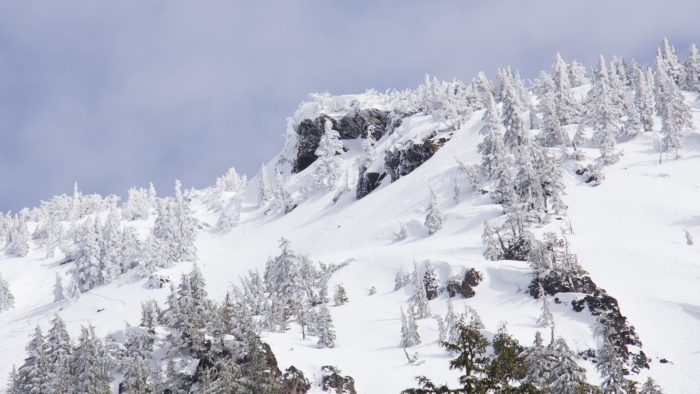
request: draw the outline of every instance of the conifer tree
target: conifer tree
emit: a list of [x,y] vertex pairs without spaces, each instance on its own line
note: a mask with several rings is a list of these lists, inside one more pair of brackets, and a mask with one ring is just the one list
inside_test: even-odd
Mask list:
[[603,378],[601,386],[604,393],[618,393],[625,392],[629,386],[629,381],[625,378],[626,372],[623,362],[617,354],[615,347],[611,341],[609,336],[605,336],[602,347],[598,353],[598,362],[596,368]]
[[426,267],[425,273],[423,277],[423,285],[425,289],[427,299],[430,300],[437,298],[439,291],[439,283],[437,279],[434,267],[428,263]]
[[650,68],[646,68],[643,70],[637,66],[636,71],[637,86],[636,87],[634,103],[639,113],[640,119],[642,123],[644,131],[652,131],[654,126],[654,102],[652,85],[653,87],[653,76]]
[[501,324],[492,340],[493,356],[488,367],[488,380],[489,388],[498,392],[509,390],[513,385],[524,379],[528,370],[527,360],[523,353],[523,349],[516,339],[508,333],[505,324]]
[[555,110],[558,120],[562,124],[567,124],[576,123],[580,117],[581,113],[580,105],[570,92],[571,86],[570,76],[567,64],[561,57],[557,52],[553,66],[554,73],[553,80],[555,88],[554,92]]
[[549,307],[549,302],[545,294],[543,289],[540,289],[540,294],[542,294],[542,303],[541,314],[537,321],[538,326],[543,327],[549,327],[554,325],[553,315],[552,314]]
[[551,345],[551,351],[552,368],[549,377],[553,391],[558,393],[573,394],[579,392],[585,387],[585,369],[578,365],[575,360],[575,354],[571,351],[563,338],[559,336]]
[[46,353],[46,346],[44,337],[41,328],[37,325],[31,340],[26,347],[27,357],[24,364],[19,370],[21,392],[26,393],[45,393],[49,392],[50,376],[50,365]]
[[594,76],[593,83],[586,100],[587,104],[585,123],[593,128],[594,132],[592,138],[592,142],[600,147],[602,157],[607,159],[611,162],[615,161],[613,152],[615,147],[616,139],[622,127],[622,119],[623,114],[622,109],[613,99],[613,92],[611,92],[610,78],[607,69],[604,58],[601,56]]
[[74,258],[74,265],[70,271],[73,281],[77,286],[80,292],[86,292],[91,289],[104,283],[104,273],[101,269],[101,262],[102,249],[100,243],[100,234],[97,222],[86,219],[79,230],[78,249],[77,253]]
[[343,151],[343,146],[338,131],[334,130],[332,122],[326,119],[325,129],[315,153],[319,158],[318,165],[314,174],[314,178],[320,188],[324,188],[328,190],[333,190],[337,186],[342,168],[342,162],[338,157]]
[[2,312],[13,308],[15,301],[14,297],[10,291],[8,282],[3,279],[0,273],[0,312]]
[[522,116],[523,108],[515,89],[509,81],[505,81],[503,96],[502,119],[502,123],[505,129],[503,138],[505,146],[511,150],[515,147],[523,143],[525,128]]
[[663,394],[663,391],[661,389],[651,377],[648,377],[639,392],[639,394]]
[[586,76],[586,68],[575,60],[570,63],[569,68],[569,76],[571,84],[571,87],[578,87],[587,83]]
[[505,149],[501,131],[500,116],[495,102],[492,96],[488,97],[486,110],[482,118],[484,125],[479,132],[485,137],[477,146],[478,150],[482,155],[482,163],[481,168],[488,177],[498,176],[501,172],[507,169],[507,165]]
[[488,222],[484,222],[484,230],[482,234],[482,242],[485,248],[483,254],[484,258],[491,261],[495,261],[501,258],[502,252],[501,246],[496,239],[494,232],[492,228]]
[[75,392],[102,394],[106,394],[110,393],[110,384],[111,378],[109,374],[109,360],[103,345],[99,339],[95,337],[94,330],[92,327],[82,327],[80,335],[78,339],[78,344],[73,353],[72,372],[76,382]]
[[421,343],[420,338],[417,327],[415,316],[411,308],[408,309],[408,318],[404,313],[403,308],[401,308],[401,338],[400,345],[402,348],[406,348],[415,346]]
[[657,51],[657,55],[662,60],[664,71],[668,77],[670,77],[673,83],[680,85],[684,82],[685,74],[685,70],[678,57],[674,48],[670,44],[667,38],[665,36]]
[[120,386],[121,390],[127,393],[155,393],[155,387],[152,381],[152,369],[147,361],[140,357],[133,357],[127,362],[124,374],[124,379]]
[[682,132],[692,127],[692,120],[689,107],[685,104],[683,95],[677,85],[667,76],[665,72],[661,71],[656,76],[657,91],[656,98],[657,110],[662,120],[662,127],[661,131],[663,135],[662,142],[662,147],[663,151],[673,151],[676,157],[678,157],[678,150],[682,147],[681,140]]
[[73,377],[71,373],[71,363],[72,349],[71,340],[67,331],[65,324],[57,314],[52,321],[52,325],[47,334],[46,343],[46,351],[48,364],[50,365],[50,385],[49,383],[50,392],[58,394],[68,394],[72,392],[73,384]]
[[336,287],[336,289],[334,297],[334,301],[336,306],[340,306],[348,302],[348,297],[345,289],[341,282]]
[[258,205],[261,207],[265,206],[273,198],[271,186],[269,184],[267,170],[265,165],[263,164],[258,175],[258,180],[259,184],[258,191]]
[[16,366],[15,368],[14,364],[12,370],[8,379],[7,389],[7,394],[23,394],[21,390],[20,380],[19,379],[19,375],[16,370]]
[[331,315],[329,310],[325,304],[321,304],[319,308],[318,323],[317,330],[318,328],[318,346],[322,348],[331,348],[335,347],[335,342],[336,336],[334,327]]
[[448,307],[446,316],[445,321],[447,333],[447,341],[454,343],[458,340],[459,332],[458,318],[454,311],[453,304],[451,298],[448,298]]
[[458,324],[458,337],[456,342],[446,342],[442,344],[448,351],[458,353],[458,357],[450,362],[450,369],[455,369],[459,370],[463,373],[459,378],[459,382],[463,385],[463,390],[468,393],[476,393],[485,391],[487,383],[486,384],[485,376],[488,366],[489,360],[487,353],[488,340],[482,335],[477,327],[471,323],[466,324],[461,320]]
[[426,208],[426,215],[424,224],[430,235],[434,234],[442,228],[443,222],[443,217],[438,204],[436,196],[432,189],[430,191],[431,193],[429,202]]
[[543,345],[543,341],[540,333],[538,330],[535,335],[535,339],[532,347],[528,348],[525,354],[525,361],[528,369],[525,375],[525,381],[530,383],[540,389],[544,389],[548,387],[550,379],[550,374],[552,366],[551,363],[552,361],[549,356],[549,349]]
[[700,92],[700,54],[695,44],[693,43],[690,48],[684,65],[685,67],[685,81],[684,88],[691,91]]
[[29,251],[29,233],[27,229],[25,218],[21,216],[15,217],[15,219],[7,234],[6,247],[6,254],[10,256],[23,257],[27,255]]
[[414,294],[411,299],[412,303],[412,308],[415,312],[417,319],[429,318],[431,315],[430,309],[425,287],[419,273],[416,263],[414,261],[414,276],[413,280],[414,284]]

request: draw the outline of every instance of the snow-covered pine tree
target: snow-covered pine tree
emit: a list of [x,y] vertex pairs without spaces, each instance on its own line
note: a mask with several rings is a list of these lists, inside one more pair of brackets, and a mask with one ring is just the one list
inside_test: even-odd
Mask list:
[[196,261],[197,257],[197,250],[194,244],[196,232],[197,223],[192,214],[188,199],[181,190],[181,183],[176,180],[175,189],[175,197],[162,199],[158,208],[158,214],[155,221],[152,233],[155,238],[159,241],[163,253],[162,257],[165,264],[169,264],[182,261]]
[[46,353],[46,343],[41,328],[37,325],[35,328],[32,338],[26,347],[27,357],[24,364],[19,370],[20,391],[24,393],[48,393],[50,380],[50,367]]
[[529,108],[529,130],[538,129],[541,127],[541,121],[536,108],[532,103]]
[[121,215],[117,209],[112,208],[103,226],[101,233],[102,252],[100,260],[100,269],[103,273],[105,283],[110,282],[120,274],[121,270],[122,234],[120,228],[120,223]]
[[534,164],[535,172],[538,176],[539,184],[541,188],[542,206],[546,213],[554,213],[561,214],[565,211],[567,207],[563,200],[563,196],[565,193],[565,186],[563,182],[562,167],[554,155],[544,149],[538,149]]
[[549,376],[549,383],[554,393],[574,394],[585,388],[585,369],[578,365],[575,360],[576,355],[572,352],[563,337],[559,337],[550,345],[551,349],[549,350],[552,367]]
[[101,270],[101,262],[102,250],[100,240],[101,237],[97,221],[93,221],[87,218],[78,230],[78,249],[74,258],[74,264],[70,271],[73,281],[81,292],[85,292],[104,283],[104,274]]
[[613,95],[611,88],[610,80],[604,58],[600,56],[597,69],[595,71],[592,86],[586,99],[587,105],[585,123],[593,128],[594,132],[592,138],[592,142],[600,147],[601,155],[609,164],[617,160],[614,154],[615,143],[622,127],[622,118],[623,114],[621,106],[614,102]]
[[685,71],[675,50],[666,37],[665,36],[657,52],[657,56],[660,57],[664,65],[664,71],[678,87],[683,84],[685,77]]
[[153,372],[150,363],[141,357],[133,357],[126,363],[126,367],[124,373],[124,379],[120,385],[120,389],[127,393],[155,393],[155,386],[152,381]]
[[129,188],[127,200],[122,208],[122,217],[126,220],[135,220],[142,219],[144,220],[149,218],[152,205],[150,200],[148,191],[144,189]]
[[578,87],[587,83],[586,74],[586,67],[574,60],[569,64],[569,78],[571,83],[571,87]]
[[6,391],[7,394],[23,394],[21,390],[19,375],[17,372],[15,365],[13,365],[12,370],[9,376]]
[[535,335],[535,339],[532,347],[528,348],[525,353],[525,359],[528,370],[525,376],[525,381],[530,383],[539,389],[544,390],[549,386],[551,367],[552,369],[552,361],[549,356],[548,348],[544,346],[542,336],[538,330]]
[[541,314],[537,321],[537,325],[541,327],[549,327],[554,325],[553,314],[552,314],[549,306],[549,302],[544,291],[540,285],[540,292],[542,301]]
[[109,373],[110,365],[110,361],[102,343],[95,335],[94,329],[91,325],[90,327],[82,327],[77,346],[73,351],[72,371],[76,384],[74,388],[76,392],[85,393],[106,394],[110,393],[110,384],[111,378]]
[[426,264],[425,273],[423,279],[423,284],[426,292],[426,296],[428,300],[432,300],[438,297],[439,291],[439,283],[437,279],[434,267],[429,263]]
[[430,189],[430,199],[428,204],[426,208],[426,215],[424,224],[430,235],[435,233],[441,229],[443,224],[443,217],[438,204],[436,195],[432,189]]
[[339,283],[336,287],[334,297],[334,301],[336,306],[340,306],[348,302],[348,298],[347,293],[342,283]]
[[552,67],[554,72],[553,79],[555,88],[554,92],[555,106],[555,111],[558,117],[559,122],[564,125],[578,122],[581,115],[581,106],[570,92],[571,84],[568,66],[559,53],[557,53]]
[[414,284],[414,293],[411,299],[412,307],[411,309],[415,311],[415,316],[419,319],[429,318],[431,315],[429,301],[427,297],[426,290],[418,270],[416,262],[414,262],[414,276],[413,280]]
[[609,335],[603,338],[603,345],[598,354],[598,358],[596,366],[597,370],[603,378],[601,386],[604,393],[609,394],[613,394],[626,392],[630,383],[625,377],[627,372],[622,361],[618,355],[614,345],[611,341]]
[[490,105],[489,102],[493,97],[495,90],[494,86],[488,79],[483,71],[478,72],[476,77],[472,80],[471,84],[473,88],[478,94],[481,100],[480,101],[481,108],[487,107]]
[[10,291],[8,282],[3,279],[0,273],[0,312],[2,312],[13,308],[15,301],[14,297]]
[[691,91],[700,92],[700,54],[696,45],[693,43],[690,48],[684,65],[685,69],[685,81],[684,88]]
[[27,255],[29,251],[29,242],[30,236],[26,225],[26,221],[24,217],[19,215],[14,219],[13,223],[8,232],[6,243],[6,254],[10,256],[23,257]]
[[281,305],[283,305],[287,315],[292,315],[302,303],[304,295],[304,288],[300,272],[300,256],[292,249],[289,241],[283,238],[279,240],[280,254],[273,258],[268,259],[265,269],[264,276],[265,285],[271,297],[278,299]]
[[401,338],[400,345],[402,348],[406,348],[415,346],[421,343],[417,328],[416,320],[411,308],[408,309],[408,318],[405,314],[403,308],[400,308],[401,314]]
[[502,250],[501,246],[498,242],[495,235],[492,227],[488,222],[484,222],[484,230],[482,234],[482,243],[484,247],[483,257],[491,261],[495,261],[501,258],[502,254]]
[[67,299],[64,287],[62,281],[62,279],[59,273],[56,273],[56,275],[54,287],[53,292],[54,298],[54,302],[61,302]]
[[648,377],[647,379],[641,388],[639,392],[639,394],[663,394],[663,391],[661,389],[651,377]]
[[484,173],[490,178],[494,176],[498,176],[500,172],[507,168],[507,162],[505,149],[501,130],[502,126],[498,109],[492,96],[488,96],[486,110],[482,118],[484,124],[480,131],[484,138],[477,146],[478,150],[482,155],[482,163],[481,167]]
[[263,164],[258,175],[258,205],[261,207],[265,206],[273,198],[272,189],[269,183],[267,169],[265,165]]
[[315,153],[319,158],[314,177],[319,188],[324,188],[328,190],[334,190],[340,178],[342,169],[342,162],[338,157],[343,151],[343,145],[340,139],[339,133],[333,127],[331,120],[326,120],[325,129]]
[[503,104],[501,113],[502,121],[505,130],[503,135],[504,145],[511,150],[515,147],[521,145],[526,137],[524,122],[522,118],[523,106],[514,88],[510,82],[506,80],[504,87],[502,102]]
[[653,75],[651,69],[646,66],[643,70],[641,67],[637,67],[632,71],[636,73],[636,82],[634,104],[638,111],[643,127],[644,131],[652,131],[654,126],[654,104]]
[[59,394],[68,394],[72,392],[74,382],[71,372],[71,365],[72,349],[71,340],[67,331],[65,324],[57,314],[52,321],[52,325],[47,334],[46,341],[46,351],[48,363],[50,367],[50,377],[49,392]]
[[682,147],[681,136],[684,131],[692,127],[692,119],[689,107],[685,104],[683,95],[678,87],[662,69],[655,77],[656,87],[656,99],[657,111],[662,121],[662,148],[664,152],[673,151],[677,159],[678,155],[678,150]]
[[543,74],[544,79],[542,87],[543,91],[539,99],[538,109],[542,116],[542,124],[541,131],[537,137],[541,145],[546,147],[561,146],[565,146],[569,144],[569,140],[568,136],[564,131],[562,127],[558,112],[557,93],[557,89],[549,74]]
[[331,348],[335,347],[335,343],[336,335],[331,315],[329,310],[325,304],[321,304],[319,307],[318,322],[317,321],[318,339],[318,346],[322,348]]

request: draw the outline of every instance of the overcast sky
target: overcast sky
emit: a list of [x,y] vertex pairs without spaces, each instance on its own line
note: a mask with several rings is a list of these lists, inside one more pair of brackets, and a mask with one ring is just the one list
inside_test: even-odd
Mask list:
[[251,176],[282,147],[286,120],[309,92],[326,91],[336,94],[361,92],[367,89],[414,88],[427,72],[441,78],[469,80],[481,69],[493,77],[496,67],[511,64],[527,78],[550,66],[553,54],[559,50],[567,61],[575,58],[590,67],[599,53],[651,61],[660,39],[667,35],[684,58],[690,42],[700,42],[700,2],[696,0],[655,2],[598,0],[574,1],[349,1],[99,1],[0,1],[0,211],[35,205],[55,194],[70,193],[75,180],[85,193],[124,195],[129,186],[143,186],[152,180],[160,191],[169,193],[176,178],[188,186],[205,187],[231,166]]

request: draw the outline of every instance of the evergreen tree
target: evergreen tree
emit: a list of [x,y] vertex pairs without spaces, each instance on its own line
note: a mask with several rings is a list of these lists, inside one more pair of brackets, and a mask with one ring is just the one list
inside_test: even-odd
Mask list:
[[614,150],[617,136],[622,128],[622,108],[614,101],[610,83],[610,79],[604,59],[601,55],[594,77],[593,83],[586,100],[587,104],[585,123],[593,128],[594,132],[592,138],[592,142],[600,147],[602,157],[606,158],[611,162],[615,161]]
[[488,222],[484,222],[484,230],[482,234],[482,243],[485,247],[483,254],[484,258],[491,261],[495,261],[500,259],[502,255],[502,251],[501,246],[496,239],[496,237],[492,228]]
[[640,119],[642,123],[644,131],[652,131],[654,126],[654,101],[652,85],[653,87],[653,76],[649,67],[644,70],[638,67],[635,69],[637,82],[634,103],[639,113]]
[[7,394],[22,394],[19,375],[16,370],[14,364],[8,380],[7,389]]
[[498,175],[505,170],[507,170],[507,165],[505,149],[501,131],[500,116],[495,102],[490,95],[486,109],[482,119],[484,125],[479,132],[485,137],[477,146],[478,150],[482,155],[482,169],[490,178]]
[[626,372],[623,362],[617,354],[615,347],[611,341],[609,336],[605,336],[603,345],[598,354],[598,362],[596,368],[603,378],[601,386],[604,393],[621,393],[626,392],[630,382],[625,378]]
[[341,282],[336,287],[336,289],[334,297],[334,301],[336,306],[340,306],[348,302],[348,297],[345,289]]
[[540,333],[538,330],[535,335],[535,339],[532,347],[528,348],[525,354],[525,362],[528,368],[528,369],[525,375],[525,381],[531,383],[536,387],[543,390],[548,387],[549,383],[548,382],[552,380],[550,376],[552,365],[552,361],[549,355],[549,349],[543,345],[543,341]]
[[639,392],[639,394],[663,394],[663,391],[661,389],[651,377],[648,377],[644,384]]
[[678,86],[679,85],[683,84],[685,77],[685,71],[673,47],[669,43],[668,39],[665,36],[657,51],[657,55],[662,61],[665,74],[671,78],[672,82]]
[[80,292],[86,292],[91,289],[104,283],[104,273],[101,269],[101,261],[102,249],[100,243],[100,234],[97,222],[86,219],[79,230],[78,243],[78,250],[74,258],[74,265],[70,271],[74,283],[77,285]]
[[140,357],[133,357],[127,362],[124,374],[124,379],[120,386],[121,390],[126,393],[155,393],[155,387],[152,381],[152,369],[147,361]]
[[331,348],[335,347],[335,342],[336,336],[331,314],[329,310],[325,304],[321,304],[319,308],[318,323],[317,330],[318,328],[318,346],[322,348]]
[[420,276],[419,271],[415,262],[414,263],[414,293],[411,300],[412,302],[412,308],[415,312],[417,318],[420,319],[429,318],[431,315],[428,298],[427,299],[426,289]]
[[423,285],[425,289],[427,299],[430,300],[437,298],[439,291],[439,283],[437,279],[434,267],[430,264],[426,264],[426,269],[425,273],[423,277]]
[[434,234],[442,228],[443,222],[443,217],[438,204],[436,194],[430,189],[431,194],[429,202],[426,208],[426,215],[424,224],[430,235]]
[[260,207],[264,206],[273,199],[272,189],[268,181],[268,176],[266,166],[263,164],[260,171],[258,175],[258,180],[259,184],[258,191],[258,203]]
[[511,150],[515,147],[521,145],[526,137],[524,123],[522,117],[523,108],[519,98],[515,89],[509,81],[505,81],[503,96],[502,119],[502,123],[505,129],[503,138],[505,146]]
[[447,341],[453,343],[457,343],[459,336],[459,331],[458,318],[454,311],[453,304],[450,297],[448,298],[448,307],[446,316],[445,321],[447,333]]
[[488,380],[489,388],[498,392],[507,391],[515,384],[524,379],[528,370],[527,360],[523,353],[523,349],[516,339],[508,333],[505,324],[501,324],[497,332],[492,341],[493,356],[488,367]]
[[54,298],[54,302],[59,302],[63,301],[67,298],[65,292],[62,282],[62,279],[59,273],[56,273],[56,278],[54,287],[53,292]]
[[550,355],[551,353],[552,367],[549,382],[554,392],[558,393],[571,394],[577,393],[585,387],[585,369],[579,366],[575,360],[575,354],[571,351],[563,338],[559,336],[551,345]]
[[489,362],[487,351],[488,341],[480,332],[478,328],[471,323],[467,325],[462,320],[458,324],[458,337],[456,342],[446,342],[442,344],[448,351],[458,353],[458,357],[450,362],[450,369],[456,369],[462,371],[459,381],[463,386],[463,390],[467,393],[476,393],[485,392],[487,385],[485,378]]
[[19,369],[20,383],[20,391],[24,393],[48,393],[50,380],[50,365],[46,353],[46,346],[44,337],[40,327],[36,326],[33,336],[26,348],[27,356],[24,365]]
[[0,273],[0,312],[2,312],[13,308],[15,302],[14,297],[10,291],[8,282],[3,279]]
[[[549,75],[545,73],[543,76],[542,92],[538,107],[539,111],[542,115],[542,130],[538,136],[538,139],[541,144],[548,147],[555,146],[563,146],[568,145],[569,139],[562,127],[558,110],[558,91],[556,85]],[[572,115],[572,109],[567,110],[561,110],[567,115],[561,115],[567,117],[573,117],[578,115]]]
[[685,67],[685,81],[684,88],[691,91],[700,92],[700,54],[695,44],[693,43],[690,48],[684,65]]
[[662,120],[662,127],[661,131],[663,135],[662,142],[662,147],[663,151],[673,151],[678,158],[678,150],[682,147],[681,140],[681,136],[682,132],[692,127],[692,120],[689,107],[685,104],[683,95],[677,85],[667,76],[665,72],[661,71],[656,76],[657,91],[656,98],[657,110]]
[[188,199],[186,198],[181,189],[181,183],[176,181],[174,198],[166,198],[162,200],[158,208],[158,214],[156,218],[153,230],[153,235],[157,240],[162,250],[162,261],[166,264],[183,261],[196,261],[197,257],[197,250],[194,244],[196,232],[197,223],[192,214]]
[[95,337],[94,330],[92,327],[82,327],[80,335],[78,339],[78,344],[73,353],[72,372],[76,382],[75,392],[97,394],[106,394],[110,393],[110,384],[111,378],[109,374],[109,360],[103,345],[99,339]]
[[29,233],[27,229],[25,218],[19,215],[14,221],[7,234],[6,247],[6,254],[10,256],[23,257],[27,255],[29,251]]
[[578,87],[587,83],[586,76],[586,70],[584,66],[574,60],[570,63],[569,68],[569,78],[571,83],[571,87]]
[[47,335],[46,342],[46,351],[48,364],[50,365],[50,377],[49,392],[59,394],[68,394],[72,392],[73,386],[73,377],[71,373],[71,366],[72,348],[71,341],[64,322],[57,314],[52,321],[52,325]]
[[557,52],[553,66],[554,73],[553,78],[555,89],[554,94],[555,106],[555,110],[558,120],[562,124],[567,124],[576,123],[580,117],[581,113],[581,107],[570,92],[571,86],[570,76],[567,64]]
[[420,338],[418,332],[416,320],[411,308],[408,309],[408,319],[406,316],[402,307],[401,310],[401,338],[400,345],[402,348],[406,348],[415,346],[421,343]]
[[334,130],[332,122],[326,119],[325,129],[315,153],[319,158],[318,165],[314,174],[314,178],[320,188],[325,188],[329,190],[335,189],[339,180],[342,167],[342,162],[337,156],[343,153],[343,146],[338,131]]
[[544,290],[540,288],[540,294],[542,294],[542,306],[541,310],[542,310],[541,314],[537,321],[537,325],[541,327],[549,327],[554,325],[553,315],[552,314],[549,307],[549,302],[545,294],[544,295]]

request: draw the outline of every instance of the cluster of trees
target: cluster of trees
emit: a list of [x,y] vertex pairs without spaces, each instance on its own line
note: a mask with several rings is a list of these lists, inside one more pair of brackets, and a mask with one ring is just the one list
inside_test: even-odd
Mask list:
[[[109,393],[112,382],[118,378],[120,392],[136,393],[171,392],[283,392],[285,381],[277,367],[269,347],[260,341],[254,330],[254,323],[246,305],[238,303],[230,293],[220,305],[206,298],[205,282],[196,265],[192,272],[183,276],[176,289],[172,290],[165,309],[161,310],[154,301],[142,303],[142,317],[139,325],[111,335],[104,341],[96,337],[92,327],[83,327],[76,344],[71,339],[61,318],[56,315],[47,334],[37,327],[27,347],[27,357],[23,365],[12,371],[7,388],[8,393],[72,393],[76,392]],[[199,360],[194,374],[184,367],[193,361]]]
[[233,288],[233,296],[240,303],[248,306],[260,329],[277,332],[284,332],[292,321],[300,325],[304,339],[308,335],[317,337],[318,347],[334,347],[336,336],[331,314],[328,306],[332,299],[338,307],[349,301],[347,292],[341,283],[336,286],[334,294],[329,294],[328,282],[332,274],[346,264],[339,265],[319,263],[318,267],[306,256],[293,250],[289,241],[283,238],[279,242],[280,254],[267,260],[263,276],[258,271],[249,271],[248,276],[241,279],[241,286]]
[[1,312],[14,308],[14,297],[10,291],[8,283],[2,277],[0,274],[0,312]]

